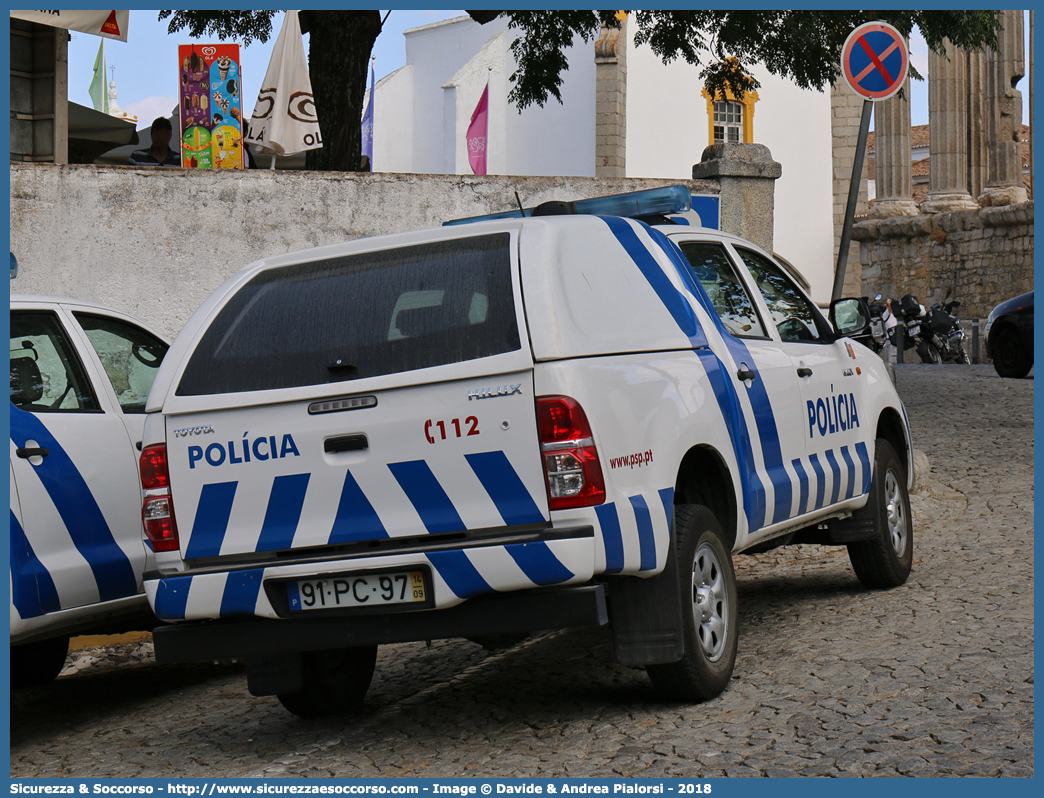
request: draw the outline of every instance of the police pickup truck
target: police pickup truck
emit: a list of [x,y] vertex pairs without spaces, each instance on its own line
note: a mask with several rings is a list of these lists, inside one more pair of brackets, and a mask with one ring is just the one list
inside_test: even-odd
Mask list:
[[104,633],[151,628],[156,622],[142,590],[142,572],[154,566],[142,541],[138,460],[147,397],[168,343],[140,322],[111,308],[67,299],[12,294],[10,304],[10,582],[11,684],[15,687],[37,685],[52,681],[64,664],[71,634]]
[[687,225],[688,191],[674,187],[630,195],[548,205],[435,229],[354,241],[271,258],[247,266],[207,299],[174,342],[150,395],[141,463],[144,527],[157,564],[144,578],[149,601],[166,625],[154,635],[158,662],[244,657],[251,694],[276,696],[301,717],[341,712],[360,702],[371,682],[378,644],[459,637],[488,642],[516,640],[533,631],[609,623],[618,662],[646,667],[654,685],[669,698],[699,701],[718,695],[731,679],[737,648],[737,598],[732,555],[796,543],[847,545],[857,577],[868,587],[888,588],[905,582],[912,562],[910,433],[904,409],[881,359],[845,334],[865,335],[870,317],[862,300],[840,300],[836,330],[772,255],[735,236]]

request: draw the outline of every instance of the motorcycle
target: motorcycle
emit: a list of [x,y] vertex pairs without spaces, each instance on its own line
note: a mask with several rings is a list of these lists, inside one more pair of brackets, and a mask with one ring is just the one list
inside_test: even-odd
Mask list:
[[913,294],[907,294],[901,299],[899,305],[899,315],[905,328],[904,349],[915,348],[923,364],[954,363],[967,364],[971,362],[964,348],[965,335],[953,311],[960,306],[960,301],[945,302],[952,293],[948,290],[943,302],[934,304],[929,312]]
[[946,302],[953,290],[948,290],[942,302],[935,303],[927,314],[926,322],[923,326],[924,341],[930,348],[928,354],[931,360],[923,362],[970,364],[970,359],[965,349],[965,334],[955,314],[961,303],[957,300]]

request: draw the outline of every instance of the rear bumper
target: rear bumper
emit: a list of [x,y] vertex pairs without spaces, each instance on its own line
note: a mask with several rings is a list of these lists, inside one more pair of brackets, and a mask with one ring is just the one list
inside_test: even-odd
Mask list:
[[433,609],[446,609],[481,595],[531,590],[531,588],[589,584],[594,574],[596,547],[593,526],[585,525],[540,531],[515,542],[487,539],[441,546],[432,543],[424,549],[360,555],[329,559],[319,558],[292,562],[280,561],[209,568],[171,573],[149,572],[144,577],[144,590],[157,617],[163,622],[201,621],[247,617],[291,620],[286,604],[286,582],[335,575],[420,569],[430,574]]
[[187,623],[157,628],[153,633],[156,661],[162,664],[218,659],[231,659],[271,654],[462,637],[466,638],[543,630],[605,625],[608,621],[604,586],[584,585],[578,587],[554,588],[479,596],[451,608],[410,612],[314,618],[268,619],[236,619]]

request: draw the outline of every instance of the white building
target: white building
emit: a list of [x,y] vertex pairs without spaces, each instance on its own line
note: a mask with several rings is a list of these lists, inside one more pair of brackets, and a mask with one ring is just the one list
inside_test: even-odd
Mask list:
[[[532,106],[520,112],[507,101],[514,64],[509,45],[520,34],[500,19],[482,26],[465,16],[405,31],[407,64],[379,81],[375,87],[374,167],[383,172],[470,174],[464,133],[488,79],[489,87],[488,174],[598,176],[596,122],[607,108],[596,95],[595,45],[580,42],[566,53],[570,68],[563,73],[562,104],[551,98],[543,108]],[[719,118],[719,136],[766,145],[783,170],[775,186],[774,247],[810,279],[815,300],[828,299],[833,275],[833,208],[830,92],[807,91],[756,66],[752,72],[762,86],[740,104],[730,103],[728,119]],[[634,26],[629,24],[616,52],[626,66],[618,151],[625,162],[621,176],[689,179],[705,148],[713,142],[712,105],[695,67],[680,61],[665,66],[648,46],[634,47]]]

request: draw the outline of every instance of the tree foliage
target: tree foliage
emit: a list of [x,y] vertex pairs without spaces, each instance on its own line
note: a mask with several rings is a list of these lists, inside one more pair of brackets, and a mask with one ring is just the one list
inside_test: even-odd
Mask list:
[[[772,74],[789,79],[802,88],[823,90],[841,76],[840,54],[846,38],[857,25],[874,20],[886,21],[908,37],[916,26],[931,50],[942,53],[945,37],[959,48],[970,50],[996,46],[999,21],[995,12],[948,10],[939,11],[783,10],[647,10],[627,12],[629,24],[634,25],[636,45],[648,45],[665,64],[680,59],[700,69],[699,75],[709,93],[719,97],[729,88],[738,98],[760,86],[749,74],[751,66],[759,62]],[[502,16],[508,20],[508,26],[520,33],[510,47],[519,68],[510,76],[514,85],[508,98],[520,108],[543,104],[552,96],[561,101],[562,72],[569,67],[562,52],[575,36],[586,42],[598,34],[601,25],[617,26],[616,11],[468,11],[474,20],[485,23]],[[911,76],[922,78],[911,66]]]

